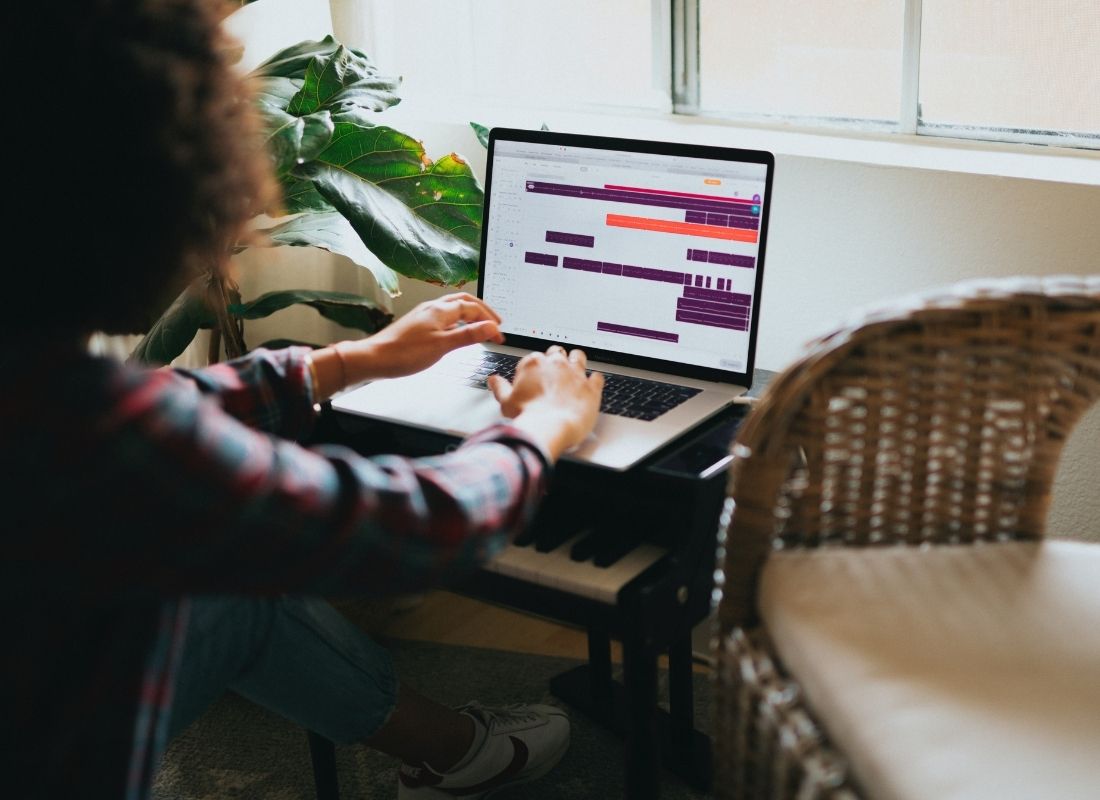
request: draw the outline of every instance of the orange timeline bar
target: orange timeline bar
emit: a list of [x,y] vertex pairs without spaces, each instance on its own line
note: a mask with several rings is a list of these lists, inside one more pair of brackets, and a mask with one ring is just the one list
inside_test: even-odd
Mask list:
[[673,221],[607,213],[606,224],[613,227],[620,227],[696,236],[753,243],[758,242],[758,232],[753,230],[744,230],[704,224]]

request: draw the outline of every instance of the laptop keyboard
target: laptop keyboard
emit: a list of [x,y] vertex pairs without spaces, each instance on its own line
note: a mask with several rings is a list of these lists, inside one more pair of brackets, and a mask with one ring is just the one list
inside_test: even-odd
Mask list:
[[[605,373],[605,382],[600,411],[604,413],[648,421],[653,420],[702,391],[696,388],[614,374]],[[481,362],[467,378],[467,385],[487,390],[487,377],[494,373],[513,381],[518,357],[504,354],[488,352],[483,355]]]

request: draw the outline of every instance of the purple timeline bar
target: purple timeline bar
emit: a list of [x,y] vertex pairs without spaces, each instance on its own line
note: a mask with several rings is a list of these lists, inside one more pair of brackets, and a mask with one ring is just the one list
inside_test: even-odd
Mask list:
[[527,263],[551,266],[558,266],[558,256],[528,251],[525,254],[525,262]]
[[[687,289],[684,296],[677,300],[676,321],[685,322],[741,331],[748,331],[750,310],[748,305],[713,300],[687,296]],[[711,292],[712,295],[731,294],[722,292]],[[739,298],[748,298],[744,295],[730,295]]]
[[684,273],[658,269],[578,258],[567,256],[562,259],[563,268],[635,278],[682,285],[684,281]]
[[685,216],[685,222],[703,224],[714,226],[756,230],[759,230],[759,219],[754,216],[721,214],[709,212],[686,211]]
[[622,325],[600,321],[596,325],[598,331],[616,333],[677,343],[679,338],[678,334]]
[[750,328],[748,318],[740,319],[725,316],[708,314],[678,309],[675,317],[676,321],[696,324],[739,331],[746,331]]
[[734,203],[660,194],[552,183],[528,180],[525,188],[529,192],[624,203],[672,208],[729,215],[738,209],[731,209]]
[[547,231],[545,235],[545,242],[554,243],[566,244],[590,248],[594,247],[595,236],[593,236],[554,231]]
[[698,300],[705,300],[717,303],[721,303],[747,307],[751,304],[751,298],[749,295],[701,288],[689,287],[685,287],[683,291],[683,297]]
[[723,253],[698,249],[687,249],[687,259],[692,261],[719,264],[729,266],[753,268],[756,260],[751,256]]

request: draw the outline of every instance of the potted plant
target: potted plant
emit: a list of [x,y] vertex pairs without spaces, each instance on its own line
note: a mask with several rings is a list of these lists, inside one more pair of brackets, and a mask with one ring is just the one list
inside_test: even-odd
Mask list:
[[[396,93],[400,79],[381,74],[364,53],[345,47],[329,35],[320,41],[305,41],[277,53],[250,73],[258,88],[256,100],[263,123],[265,139],[283,197],[273,225],[259,231],[264,245],[317,247],[345,256],[372,273],[380,289],[393,297],[399,293],[398,274],[444,286],[458,286],[476,277],[482,220],[483,190],[467,163],[454,153],[433,161],[417,139],[376,121],[379,113],[400,101]],[[371,334],[391,321],[389,313],[369,298],[353,294],[307,289],[277,290],[247,301],[241,298],[235,283],[211,270],[189,285],[156,320],[130,356],[143,363],[166,364],[180,354],[203,327],[211,329],[210,360],[246,353],[243,323],[296,304],[308,305],[337,323]]]

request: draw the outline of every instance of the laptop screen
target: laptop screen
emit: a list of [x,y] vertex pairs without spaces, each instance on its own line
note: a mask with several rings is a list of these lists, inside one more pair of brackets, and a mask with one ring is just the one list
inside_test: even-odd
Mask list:
[[491,138],[479,293],[503,318],[502,329],[510,341],[532,346],[555,342],[588,350],[591,357],[637,366],[661,368],[685,364],[698,369],[672,371],[721,380],[749,373],[752,363],[771,181],[771,154],[752,151],[497,129]]

